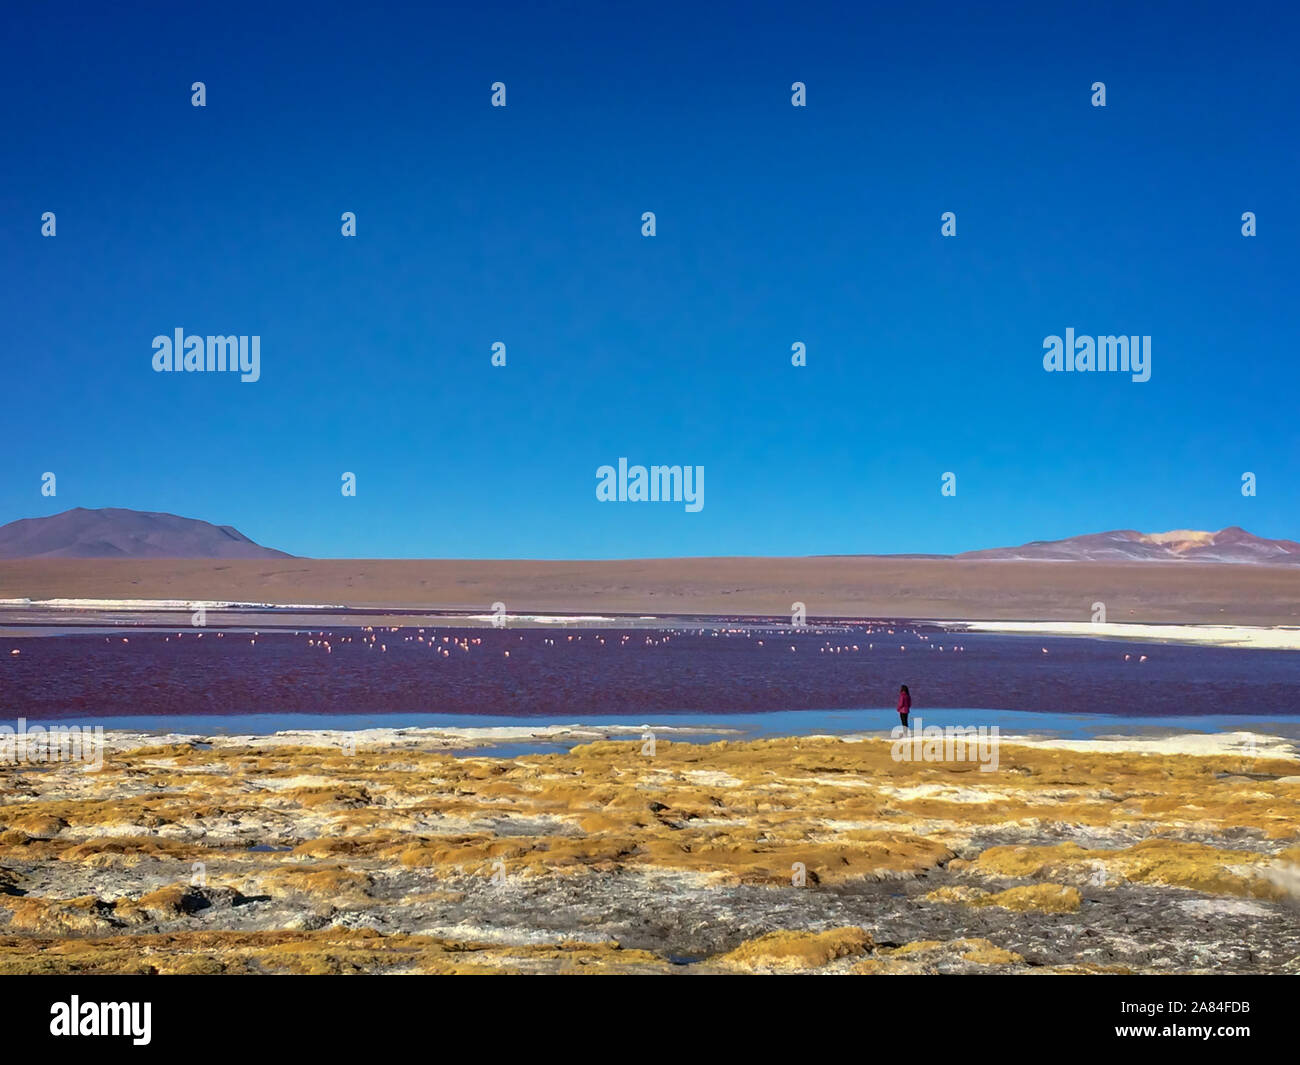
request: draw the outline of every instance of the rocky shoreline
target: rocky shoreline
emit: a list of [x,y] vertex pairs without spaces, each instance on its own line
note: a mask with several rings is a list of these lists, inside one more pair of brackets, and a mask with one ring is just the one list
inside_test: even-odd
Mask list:
[[1002,741],[996,772],[958,761],[895,761],[887,739],[810,737],[707,743],[597,739],[560,754],[458,757],[449,747],[483,745],[483,736],[432,736],[422,729],[267,737],[157,737],[110,733],[100,768],[68,763],[0,763],[0,973],[840,972],[1141,972],[1296,973],[1300,966],[1300,764],[1288,742],[1265,737],[1185,737],[1123,741]]

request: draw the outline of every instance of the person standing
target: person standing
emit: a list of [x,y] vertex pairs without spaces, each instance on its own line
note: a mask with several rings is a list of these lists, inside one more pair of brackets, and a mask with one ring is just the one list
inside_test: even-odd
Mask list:
[[905,684],[900,686],[897,708],[899,715],[901,724],[904,728],[908,728],[908,721],[911,705],[910,693],[907,685]]

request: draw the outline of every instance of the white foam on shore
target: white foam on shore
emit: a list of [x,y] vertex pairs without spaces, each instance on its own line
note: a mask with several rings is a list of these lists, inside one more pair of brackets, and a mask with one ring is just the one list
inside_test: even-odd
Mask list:
[[503,615],[487,614],[476,614],[472,615],[454,615],[455,620],[469,620],[501,624],[503,620],[507,622],[528,622],[544,624],[563,624],[587,622],[612,622],[618,620],[614,617],[599,615],[562,615],[540,614],[507,614]]
[[731,736],[739,734],[740,730],[721,727],[698,727],[649,725],[637,726],[625,725],[591,726],[573,725],[429,727],[382,727],[352,730],[340,729],[291,729],[268,734],[233,735],[106,729],[104,735],[106,746],[120,750],[159,745],[205,743],[217,747],[274,747],[283,746],[389,748],[458,750],[524,742],[574,744],[611,739],[638,739],[648,730],[661,740],[677,736]]
[[[997,741],[1001,746],[1020,746],[1087,753],[1132,753],[1158,755],[1217,756],[1232,756],[1250,759],[1261,758],[1300,761],[1295,743],[1287,738],[1246,731],[1214,733],[1183,733],[1163,736],[1105,735],[1089,738],[1059,738],[1029,734],[1015,734],[1000,729]],[[877,733],[857,733],[843,736],[846,741],[894,743],[893,738],[883,738]],[[912,733],[915,740],[924,743],[924,737],[919,733]]]
[[[0,607],[42,609],[67,609],[153,611],[186,611],[202,607],[206,610],[251,609],[281,612],[301,610],[349,612],[358,608],[336,603],[293,603],[190,599],[136,599],[68,598],[35,599],[21,597],[17,598],[0,598]],[[615,622],[617,618],[604,615],[514,614],[461,614],[454,611],[437,611],[437,615],[449,621],[464,620],[499,623],[503,617],[508,621],[559,624],[590,622]],[[391,614],[424,613],[422,609],[394,605],[386,610]],[[641,620],[658,620],[652,617]]]
[[346,606],[339,604],[295,604],[205,600],[153,599],[119,599],[57,598],[41,600],[26,598],[0,599],[0,607],[67,609],[139,610],[194,610],[201,606],[206,610],[238,608],[266,609],[279,611],[298,610],[348,610]]
[[1207,625],[1081,622],[987,621],[935,622],[950,630],[1035,635],[1074,636],[1113,639],[1127,639],[1140,642],[1172,642],[1276,650],[1300,650],[1300,627],[1279,626]]
[[1066,739],[1000,734],[1000,742],[1007,746],[1027,746],[1045,749],[1066,750],[1090,753],[1134,753],[1160,755],[1229,756],[1300,761],[1294,742],[1285,738],[1244,731],[1222,733],[1192,733],[1153,737],[1122,735],[1099,736],[1091,739]]

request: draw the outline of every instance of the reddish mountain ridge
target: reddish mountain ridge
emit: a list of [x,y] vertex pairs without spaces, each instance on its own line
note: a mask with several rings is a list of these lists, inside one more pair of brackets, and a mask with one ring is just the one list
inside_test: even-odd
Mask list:
[[1056,561],[1156,561],[1276,565],[1283,564],[1300,564],[1300,542],[1258,537],[1237,526],[1231,526],[1218,531],[1176,530],[1164,533],[1143,533],[1133,530],[1117,530],[1050,541],[1035,541],[1016,547],[971,551],[952,556],[961,559]]
[[[21,519],[0,527],[0,559],[64,558],[211,559],[293,558],[291,554],[259,545],[234,528],[160,512],[144,512],[121,508],[77,508],[46,517]],[[1260,538],[1235,525],[1215,532],[1180,529],[1164,533],[1143,533],[1133,530],[1116,530],[1049,541],[1034,541],[1020,546],[970,551],[955,555],[891,556],[975,560],[1102,562],[1191,562],[1277,565],[1300,564],[1300,543],[1289,540]]]
[[22,519],[0,526],[0,559],[35,558],[237,559],[292,558],[286,553],[259,545],[234,528],[160,512],[144,512],[121,508],[88,509],[79,507],[50,516]]

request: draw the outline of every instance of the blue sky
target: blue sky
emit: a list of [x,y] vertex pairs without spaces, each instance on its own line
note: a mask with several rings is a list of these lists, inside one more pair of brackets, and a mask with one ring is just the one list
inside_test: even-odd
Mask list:
[[[597,557],[958,551],[1115,528],[1246,527],[1263,535],[1300,537],[1297,449],[1297,11],[1289,5],[1062,5],[469,4],[446,7],[121,4],[91,16],[72,3],[9,8],[0,47],[4,150],[0,155],[0,301],[5,417],[0,522],[86,505],[163,510],[234,525],[258,541],[303,555],[378,557]],[[152,337],[176,330],[261,336],[261,381],[151,371]],[[1151,335],[1152,380],[1043,372],[1043,338],[1065,331]],[[595,469],[618,460],[705,467],[706,506],[597,503]],[[357,213],[357,237],[340,236],[341,212]],[[41,497],[42,472],[57,473],[58,497]],[[357,473],[357,497],[340,495],[341,472]],[[492,82],[507,84],[507,107],[490,107]],[[657,213],[657,236],[640,236],[642,211]],[[957,213],[957,237],[940,236],[942,212]],[[40,236],[43,211],[57,213],[57,237]],[[1106,82],[1107,107],[1090,106],[1092,82]],[[190,106],[192,82],[207,84],[207,107]],[[1240,216],[1256,212],[1259,236],[1242,237]],[[795,80],[807,83],[807,108],[790,106]],[[807,344],[808,366],[789,365],[794,341]],[[1242,472],[1258,475],[1258,496],[1241,496]],[[505,369],[488,362],[496,340],[508,345]],[[957,496],[940,496],[943,472],[957,473]]]

